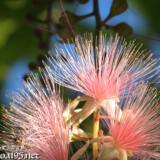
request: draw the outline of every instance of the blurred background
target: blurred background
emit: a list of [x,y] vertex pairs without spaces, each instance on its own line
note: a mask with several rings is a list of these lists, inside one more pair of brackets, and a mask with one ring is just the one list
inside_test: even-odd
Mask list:
[[[0,0],[0,104],[8,104],[11,100],[6,95],[8,90],[12,92],[22,85],[22,81],[27,79],[27,75],[28,73],[37,71],[38,66],[43,67],[42,60],[46,60],[45,56],[49,50],[54,50],[55,44],[61,43],[63,39],[65,43],[68,38],[73,38],[74,36],[69,27],[63,12],[61,4],[59,0]],[[113,34],[117,32],[128,40],[132,39],[136,39],[136,43],[144,43],[143,47],[154,53],[154,58],[159,58],[160,54],[160,8],[159,10],[160,0],[149,1],[151,0],[62,0],[65,9],[69,20],[76,34],[82,35],[87,32],[92,32],[95,36],[101,28],[104,33]]]

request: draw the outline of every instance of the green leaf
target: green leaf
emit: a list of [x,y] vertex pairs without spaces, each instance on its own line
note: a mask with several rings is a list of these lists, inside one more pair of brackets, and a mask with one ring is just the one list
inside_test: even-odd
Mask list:
[[62,38],[63,42],[62,41],[58,41],[64,43],[62,42],[66,43],[69,43],[69,40],[73,38],[74,38],[74,36],[70,29],[71,28],[65,27],[60,27],[62,28],[58,29],[57,34]]
[[24,7],[26,3],[26,0],[22,0],[14,1],[7,0],[5,1],[4,2],[4,3],[8,8],[13,9],[18,9]]
[[118,15],[122,13],[127,10],[128,6],[127,0],[113,0],[112,7],[111,8],[110,17],[112,17],[116,15]]
[[93,116],[92,115],[90,116],[80,124],[80,127],[87,133],[92,133],[93,129]]
[[5,44],[6,46],[8,40],[12,34],[16,31],[17,31],[18,27],[18,24],[12,20],[8,19],[4,19],[0,21],[0,36],[1,34],[0,39],[0,49],[4,47],[5,47]]
[[126,23],[121,23],[111,28],[113,29],[113,30],[121,36],[125,37],[133,33],[133,29],[130,27],[132,26],[130,26]]
[[[71,25],[73,25],[81,20],[82,19],[78,16],[68,11],[66,11],[67,16]],[[63,12],[62,15],[59,20],[60,24],[65,25],[63,26],[68,26],[68,23],[66,18]]]

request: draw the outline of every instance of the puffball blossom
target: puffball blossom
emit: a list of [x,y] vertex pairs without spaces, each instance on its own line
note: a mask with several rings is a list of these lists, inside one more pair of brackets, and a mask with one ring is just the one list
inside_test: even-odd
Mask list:
[[[84,107],[84,111],[83,109],[77,116],[72,117],[71,122],[73,122],[79,119],[82,121],[91,114],[94,110],[99,108],[101,105],[109,113],[109,108],[113,109],[117,107],[116,103],[120,100],[118,99],[129,96],[133,91],[137,89],[139,84],[140,84],[144,81],[144,77],[147,80],[151,78],[158,72],[158,68],[154,66],[157,64],[154,60],[151,60],[152,55],[145,57],[146,51],[140,51],[141,46],[134,45],[134,41],[128,44],[123,40],[116,36],[115,38],[111,37],[107,40],[106,36],[100,33],[99,38],[96,42],[95,47],[93,44],[93,40],[92,35],[84,37],[76,37],[73,45],[65,46],[62,48],[57,48],[53,56],[52,55],[48,58],[51,64],[55,69],[54,71],[46,65],[46,69],[50,72],[56,82],[64,86],[74,90],[80,92],[84,93],[86,95],[84,99],[88,102]],[[54,57],[60,57],[58,62]],[[121,116],[121,112],[119,112],[119,116]]]
[[[63,117],[63,113],[64,107],[62,101],[59,96],[55,88],[55,84],[52,79],[48,78],[44,71],[42,74],[43,83],[42,84],[38,76],[34,75],[30,76],[27,83],[25,81],[25,89],[13,94],[13,103],[11,103],[11,107],[10,111],[7,111],[8,117],[7,115],[8,122],[7,126],[10,126],[12,133],[15,137],[9,136],[6,138],[11,140],[9,142],[10,144],[12,139],[13,143],[21,146],[22,145],[26,147],[25,153],[38,153],[40,159],[45,160],[68,160],[69,138],[69,132],[68,127],[64,124]],[[20,143],[16,141],[20,139]]]
[[155,100],[155,95],[151,95],[151,91],[148,95],[147,92],[148,92],[147,87],[142,86],[141,91],[137,95],[130,98],[126,100],[123,109],[121,119],[115,117],[115,119],[111,119],[107,121],[107,126],[109,129],[109,136],[100,137],[103,139],[103,144],[101,148],[101,152],[99,156],[99,160],[111,160],[114,158],[119,158],[119,160],[125,160],[129,157],[140,159],[147,157],[158,159],[160,159],[160,119],[159,114],[160,116],[160,111],[159,104]]

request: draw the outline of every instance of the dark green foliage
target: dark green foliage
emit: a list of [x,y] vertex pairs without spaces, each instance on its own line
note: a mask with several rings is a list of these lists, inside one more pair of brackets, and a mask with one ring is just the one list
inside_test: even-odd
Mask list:
[[127,0],[113,0],[113,1],[110,13],[110,17],[112,17],[120,14],[127,10],[128,6]]
[[144,15],[149,23],[149,33],[154,35],[155,33],[155,35],[160,33],[160,26],[159,28],[160,18],[159,20],[160,11],[159,7],[160,5],[160,1],[158,0],[151,1],[147,0],[148,1],[144,0],[130,0],[128,1],[132,3],[135,8],[134,10],[138,10],[139,13]]
[[[68,11],[66,11],[67,16],[71,25],[73,25],[81,20],[80,16],[78,16]],[[68,23],[65,16],[64,17],[64,13],[62,13],[62,16],[61,16],[59,21],[60,23],[61,24],[68,27]]]
[[88,2],[90,0],[78,0],[79,3],[84,4]]
[[130,26],[126,23],[121,23],[117,25],[112,28],[115,32],[119,34],[119,36],[121,36],[125,37],[133,33],[133,29],[130,27],[132,26]]

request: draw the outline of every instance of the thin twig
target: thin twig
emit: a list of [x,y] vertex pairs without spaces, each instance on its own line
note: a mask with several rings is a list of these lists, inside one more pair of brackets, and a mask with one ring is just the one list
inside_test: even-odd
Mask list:
[[99,8],[98,0],[93,0],[94,4],[94,12],[96,20],[96,24],[95,35],[98,35],[101,28],[101,19],[100,15]]
[[109,16],[107,16],[101,24],[101,27],[106,25],[106,23],[112,18],[109,14]]
[[149,39],[148,40],[160,42],[160,39],[156,39],[151,37],[138,34],[134,33],[133,34],[133,35],[138,36],[145,39]]
[[92,12],[90,13],[79,17],[82,19],[84,19],[90,17],[94,15],[94,12]]

